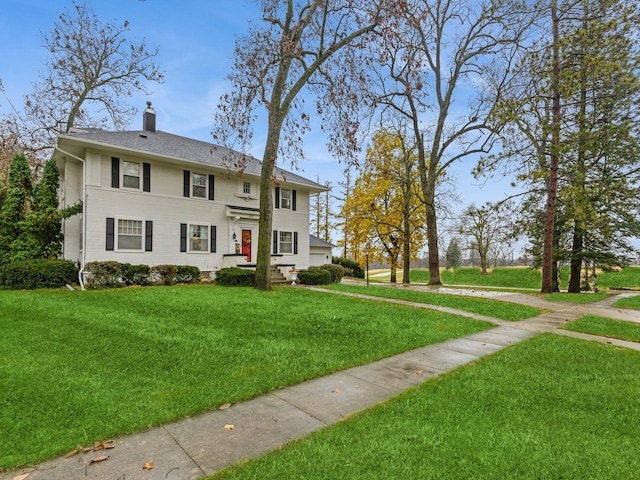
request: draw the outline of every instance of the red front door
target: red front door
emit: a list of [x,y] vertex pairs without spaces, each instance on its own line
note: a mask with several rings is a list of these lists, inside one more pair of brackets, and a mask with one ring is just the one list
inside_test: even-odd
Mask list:
[[247,262],[251,262],[251,249],[252,237],[251,230],[247,230],[243,229],[241,234],[242,244],[242,254],[247,256]]

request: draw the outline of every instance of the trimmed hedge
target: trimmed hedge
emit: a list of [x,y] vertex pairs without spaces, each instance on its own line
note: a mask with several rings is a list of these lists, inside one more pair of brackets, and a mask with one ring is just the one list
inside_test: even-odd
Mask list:
[[331,278],[331,283],[339,283],[342,279],[346,272],[346,269],[342,265],[334,264],[326,264],[319,267],[330,272]]
[[77,283],[78,275],[78,267],[72,262],[67,260],[49,259],[33,259],[7,263],[0,266],[0,285],[15,289],[57,288],[65,286],[67,284]]
[[328,270],[318,267],[309,267],[309,270],[302,270],[298,273],[298,277],[299,283],[309,285],[328,285],[332,283],[332,279],[331,274]]
[[200,280],[201,273],[199,268],[194,266],[186,265],[177,265],[176,268],[176,283],[192,283],[196,282]]
[[154,282],[159,282],[160,284],[169,286],[176,284],[177,266],[168,264],[164,264],[162,265],[158,265],[151,268],[151,277]]
[[145,286],[153,284],[172,285],[179,283],[192,283],[200,281],[200,271],[198,267],[186,265],[159,265],[152,267],[143,264],[135,265],[113,261],[104,261],[100,262],[91,262],[86,265],[84,271],[87,274],[85,278],[85,286],[90,289],[113,288],[136,285]]
[[150,276],[151,268],[147,265],[142,264],[138,265],[134,265],[126,263],[122,263],[121,266],[121,278],[125,286],[137,285],[146,286],[150,284],[151,280]]
[[332,257],[332,263],[340,265],[345,268],[345,276],[348,276],[358,278],[365,278],[365,273],[363,269],[360,264],[352,260],[342,257]]
[[229,268],[224,268],[216,272],[215,282],[219,285],[230,286],[253,286],[255,281],[255,270],[244,269],[237,267],[227,267]]
[[84,272],[88,274],[85,278],[85,287],[90,289],[109,288],[116,288],[124,285],[122,278],[123,273],[121,264],[115,261],[105,261],[99,262],[90,262],[85,265]]

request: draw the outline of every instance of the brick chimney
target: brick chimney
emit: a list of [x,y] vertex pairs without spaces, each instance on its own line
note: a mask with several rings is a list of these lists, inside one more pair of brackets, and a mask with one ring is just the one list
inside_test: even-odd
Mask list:
[[147,101],[147,107],[143,114],[143,130],[149,132],[156,132],[156,113],[154,109],[151,105],[152,103],[151,101]]

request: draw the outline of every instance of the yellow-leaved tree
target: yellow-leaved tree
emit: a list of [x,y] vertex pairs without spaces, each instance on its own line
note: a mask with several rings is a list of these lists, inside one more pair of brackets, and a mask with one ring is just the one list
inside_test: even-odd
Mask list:
[[425,232],[426,213],[424,204],[420,198],[420,187],[417,170],[417,160],[414,147],[406,143],[403,135],[381,131],[373,135],[372,143],[367,149],[365,161],[360,169],[360,175],[356,180],[350,195],[346,198],[340,215],[350,224],[350,235],[345,240],[351,244],[350,250],[356,253],[356,261],[362,263],[367,252],[371,259],[385,258],[391,268],[391,282],[397,282],[397,272],[402,259],[403,283],[410,283],[410,261],[424,245],[426,237]]

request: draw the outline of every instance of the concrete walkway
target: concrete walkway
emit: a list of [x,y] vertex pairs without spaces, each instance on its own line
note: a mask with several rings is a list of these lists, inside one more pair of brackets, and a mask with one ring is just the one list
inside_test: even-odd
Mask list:
[[[353,368],[295,386],[281,389],[249,401],[114,440],[111,449],[78,454],[70,458],[57,458],[36,466],[0,474],[0,480],[63,480],[86,479],[121,480],[167,480],[200,479],[236,462],[265,454],[292,440],[304,437],[315,431],[340,421],[354,413],[385,401],[410,387],[419,385],[427,380],[543,332],[553,332],[639,349],[640,344],[618,341],[560,330],[561,326],[588,313],[631,321],[640,322],[640,312],[626,311],[611,307],[612,298],[590,305],[577,305],[547,302],[539,297],[514,293],[478,291],[477,295],[544,308],[551,311],[537,317],[517,322],[504,322],[491,319],[497,326],[493,329],[410,351],[363,366]],[[429,308],[487,320],[487,317],[421,304],[411,304],[421,308]],[[450,289],[438,289],[440,293],[461,294]],[[94,462],[101,456],[109,456],[104,461]],[[143,469],[148,461],[153,469]]]

